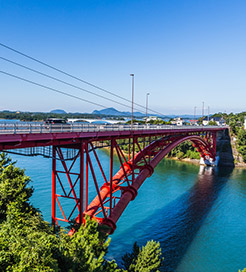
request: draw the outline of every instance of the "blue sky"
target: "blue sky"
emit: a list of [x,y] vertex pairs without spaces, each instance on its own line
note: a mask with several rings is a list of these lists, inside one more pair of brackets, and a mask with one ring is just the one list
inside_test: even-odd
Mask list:
[[[131,82],[130,73],[135,73],[135,102],[145,105],[146,93],[149,92],[149,107],[164,114],[193,114],[195,105],[200,114],[203,100],[206,109],[209,105],[211,112],[225,111],[228,113],[245,111],[246,92],[246,1],[209,0],[203,1],[179,0],[137,0],[107,0],[60,1],[0,0],[0,42],[119,95],[131,100]],[[0,89],[1,95],[0,110],[47,111],[58,108],[71,112],[90,112],[99,107],[43,89],[9,77],[0,73]],[[114,107],[119,110],[130,111],[130,103],[128,108],[80,91],[11,65],[0,59],[0,70],[8,72],[109,107]],[[16,54],[0,46],[0,57],[4,57],[57,77],[111,99],[118,99],[51,70]]]

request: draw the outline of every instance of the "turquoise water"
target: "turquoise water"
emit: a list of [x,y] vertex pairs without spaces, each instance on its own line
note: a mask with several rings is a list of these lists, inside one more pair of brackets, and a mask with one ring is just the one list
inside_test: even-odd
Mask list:
[[[130,203],[117,224],[117,229],[111,237],[111,242],[107,258],[114,258],[120,263],[121,257],[125,252],[131,250],[133,244],[136,240],[141,246],[152,239],[160,242],[165,260],[161,271],[167,271],[188,272],[192,271],[211,272],[231,272],[246,267],[246,170],[242,169],[213,169],[164,159],[155,170],[154,174],[144,182],[135,200]],[[51,160],[40,157],[27,157],[11,155],[14,160],[19,160],[16,165],[26,169],[26,174],[31,176],[35,190],[32,200],[33,204],[41,210],[45,220],[50,221],[51,213]],[[99,151],[101,159],[108,172],[109,165],[107,152]],[[91,195],[91,200],[95,195],[92,183],[90,187]],[[120,166],[116,164],[115,170]]]

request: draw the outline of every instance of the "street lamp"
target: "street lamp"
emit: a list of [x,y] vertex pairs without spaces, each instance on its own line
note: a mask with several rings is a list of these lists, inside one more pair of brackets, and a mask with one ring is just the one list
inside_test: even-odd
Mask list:
[[130,74],[130,75],[132,78],[132,105],[131,120],[131,130],[133,130],[133,111],[134,97],[134,74]]
[[203,127],[203,123],[204,111],[204,102],[202,102],[202,125]]
[[150,94],[151,93],[147,93],[146,96],[146,118],[145,122],[147,125],[147,118],[148,104],[148,97]]
[[194,110],[194,125],[196,122],[195,123],[196,118],[195,120],[196,116],[196,109],[197,107],[195,105]]

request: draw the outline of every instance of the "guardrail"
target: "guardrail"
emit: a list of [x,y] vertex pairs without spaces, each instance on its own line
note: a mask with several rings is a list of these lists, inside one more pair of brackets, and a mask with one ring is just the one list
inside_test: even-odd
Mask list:
[[[127,131],[131,130],[131,125],[123,125],[121,124],[117,125],[113,125],[105,124],[107,125],[93,124],[75,124],[71,123],[63,124],[56,125],[56,124],[49,125],[41,123],[28,123],[20,122],[12,123],[5,122],[0,124],[0,134],[30,134],[53,133],[76,132],[89,132],[112,131]],[[173,129],[193,129],[202,128],[202,127],[207,129],[212,128],[222,128],[222,126],[187,126],[165,125],[152,125],[146,124],[144,125],[133,125],[133,130],[140,130]]]

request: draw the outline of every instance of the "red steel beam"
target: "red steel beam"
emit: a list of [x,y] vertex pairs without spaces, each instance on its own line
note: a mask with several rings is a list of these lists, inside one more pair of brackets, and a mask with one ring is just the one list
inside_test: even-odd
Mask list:
[[[111,227],[113,233],[116,223],[127,206],[132,199],[133,197],[131,192],[129,191],[125,191],[125,192],[120,199],[113,210],[112,211],[111,215],[109,216],[107,220],[103,221],[103,223],[109,225],[107,226]],[[192,140],[192,141],[205,144],[204,143],[201,139],[201,138],[194,136],[192,137],[188,136],[173,143],[169,145],[163,150],[162,150],[151,160],[150,165],[153,170],[165,156],[174,148],[181,143],[188,140]],[[137,191],[143,183],[147,177],[151,174],[151,170],[148,168],[144,168],[135,179],[132,184],[132,187]]]
[[[74,199],[76,204],[69,217],[70,218],[77,206],[79,213],[77,220],[80,224],[83,222],[83,215],[87,214],[92,217],[102,212],[104,217],[98,220],[114,229],[117,221],[130,201],[134,199],[138,190],[146,178],[152,174],[153,170],[162,159],[176,146],[185,141],[190,140],[196,146],[202,157],[208,155],[215,160],[216,150],[216,133],[227,128],[203,128],[185,129],[175,129],[124,131],[81,132],[61,133],[33,134],[0,135],[0,150],[7,149],[53,145],[52,160],[52,224],[57,224],[56,211],[56,201],[59,206],[64,217],[63,220],[67,221],[60,204],[58,200],[59,195],[56,194],[56,178],[58,178],[64,192],[61,180],[59,180],[58,172],[56,168],[56,152],[59,156],[69,183],[73,197],[67,195],[61,196]],[[100,162],[91,142],[104,140],[111,140],[110,165],[110,172],[109,183],[107,181]],[[105,182],[101,189],[99,190],[95,173],[93,167],[88,148],[89,142],[102,174]],[[80,149],[69,170],[64,160],[61,147]],[[88,184],[89,168],[90,170],[96,187],[97,195],[88,207]],[[128,162],[117,144],[116,139],[128,139],[133,142],[129,146],[129,159]],[[70,172],[75,162],[80,154],[80,172],[75,183],[73,184],[70,176]],[[113,177],[113,153],[114,147],[118,155],[121,165],[120,169]],[[150,143],[135,155],[135,144],[140,149],[138,141],[138,137],[144,138],[149,138]],[[79,198],[77,198],[74,187],[79,179]],[[113,196],[113,194],[121,188],[122,194],[120,198]],[[151,138],[163,137],[151,143]],[[127,183],[126,187],[121,186],[122,182]],[[139,169],[139,173],[134,173],[134,169]],[[132,146],[132,158],[130,159],[131,148]],[[127,180],[130,174],[132,179]],[[109,202],[109,207],[104,206]],[[123,164],[121,155],[125,161]],[[116,199],[119,199],[116,204]]]
[[[110,217],[104,218],[103,223],[109,225],[113,230],[118,219],[129,202],[133,198],[134,194],[139,188],[145,179],[150,175],[152,171],[163,157],[167,154],[176,146],[185,141],[189,140],[193,142],[199,146],[208,147],[204,139],[196,135],[189,136],[183,137],[170,144],[160,151],[150,163],[149,167],[147,166],[141,170],[139,174],[132,182],[130,190],[126,190],[123,194],[119,201],[113,209]],[[110,191],[110,186],[105,183],[100,192],[96,197],[91,203],[88,208],[87,214],[93,217],[99,208],[100,208],[102,201],[104,202],[108,196],[109,197],[112,198]],[[113,178],[113,183],[115,188],[117,188],[117,184],[126,176],[126,174],[132,173],[132,167],[130,166],[133,162],[132,160],[123,166],[116,174]],[[159,146],[160,141],[155,141],[149,146],[137,154],[134,159],[136,163],[140,161],[144,156],[148,155],[150,149],[154,149]],[[210,154],[211,150],[208,151]]]
[[66,145],[75,146],[80,144],[84,141],[90,140],[91,141],[109,140],[113,137],[120,138],[128,138],[134,136],[138,137],[168,135],[173,134],[198,132],[199,133],[208,131],[213,132],[221,131],[226,129],[226,127],[212,128],[206,128],[202,128],[186,129],[152,129],[129,131],[124,130],[122,131],[110,131],[88,132],[73,132],[47,133],[19,134],[0,134],[0,151],[2,150],[22,148],[41,146],[49,146],[51,145],[62,146]]
[[55,226],[56,220],[55,222],[56,214],[56,158],[56,148],[57,147],[53,146],[52,155],[52,198],[52,209],[51,213],[52,219],[52,225]]

